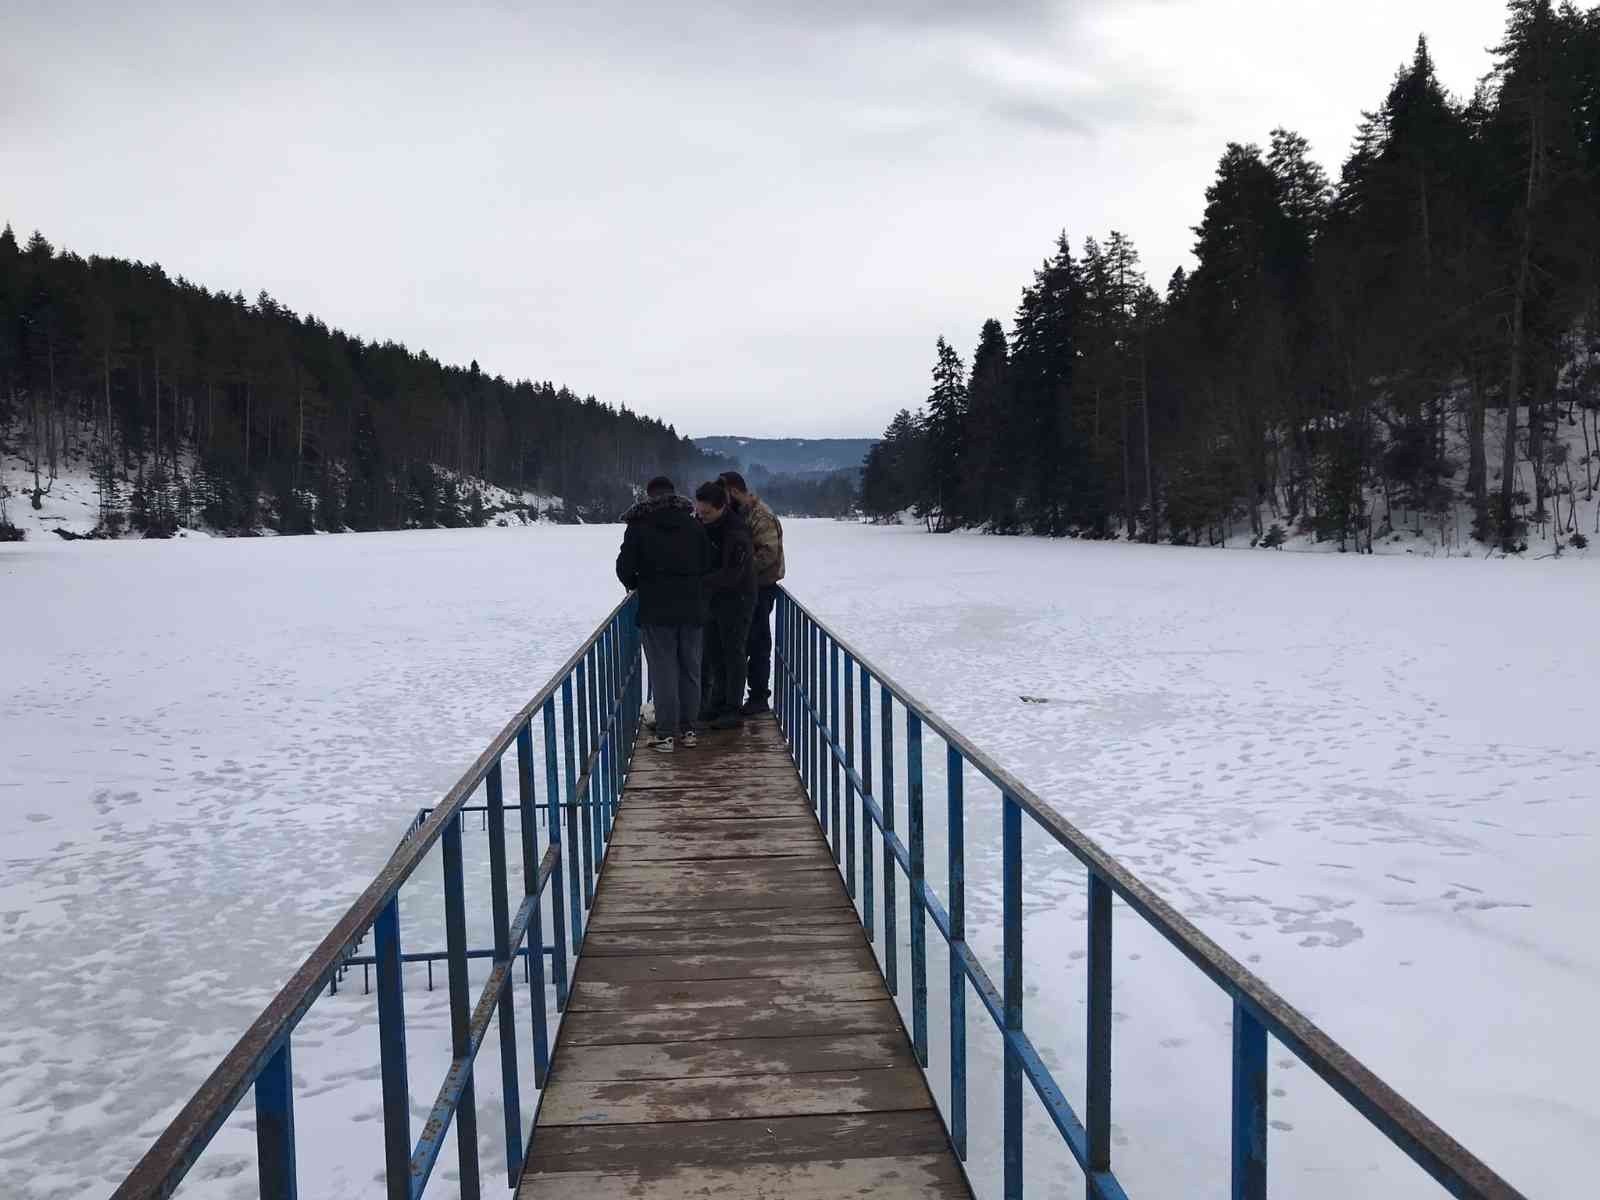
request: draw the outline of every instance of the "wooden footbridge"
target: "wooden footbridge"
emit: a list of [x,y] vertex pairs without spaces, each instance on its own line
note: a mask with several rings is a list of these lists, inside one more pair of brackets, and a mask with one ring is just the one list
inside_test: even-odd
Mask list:
[[[374,985],[385,1153],[373,1192],[397,1200],[421,1198],[453,1131],[460,1196],[475,1200],[485,1192],[475,1079],[490,1068],[477,1055],[496,1026],[507,1190],[524,1200],[703,1197],[731,1200],[968,1198],[970,1150],[996,1168],[979,1193],[1018,1200],[1031,1182],[1058,1194],[1062,1180],[1025,1172],[1028,1145],[1050,1137],[1069,1150],[1089,1200],[1126,1197],[1111,1163],[1113,905],[1150,924],[1233,1003],[1231,1072],[1215,1082],[1216,1107],[1231,1114],[1231,1164],[1224,1180],[1190,1180],[1191,1192],[1261,1200],[1268,1194],[1268,1042],[1294,1055],[1450,1195],[1478,1200],[1517,1200],[1521,1194],[1420,1113],[1057,812],[916,701],[785,592],[777,605],[775,716],[669,756],[639,749],[644,679],[632,598],[620,605],[436,805],[420,813],[388,863],[129,1173],[112,1200],[170,1196],[241,1101],[253,1095],[260,1195],[267,1200],[326,1194],[297,1164],[292,1048],[295,1030],[311,1006],[357,967]],[[1024,821],[1081,863],[1087,891],[1088,952],[1082,998],[1044,996],[1039,1011],[1085,1009],[1086,1078],[1075,1106],[1035,1047],[1024,1021]],[[405,1000],[422,962],[448,971],[451,1061],[421,1128],[414,1128]],[[966,832],[980,817],[996,821],[1002,918],[998,984],[966,932]],[[992,1141],[979,1146],[967,1123],[968,1000],[989,1017],[1001,1085]],[[443,863],[445,948],[402,950],[400,889],[432,858]],[[480,818],[487,843],[491,946],[469,945],[463,838],[468,813]],[[934,1032],[946,1043],[931,1079],[928,927],[947,944]],[[924,779],[925,742],[941,743],[943,795],[930,814]],[[941,815],[942,891],[928,879],[928,818]],[[530,1049],[537,1103],[524,1121],[518,1058]],[[1024,1088],[1031,1090],[1050,1128],[1024,1126]],[[968,784],[993,789],[988,806],[969,805]]]
[[776,723],[768,718],[742,730],[708,735],[699,748],[669,756],[641,751],[634,758],[538,1117],[538,1131],[518,1195],[529,1200],[611,1200],[636,1196],[957,1198],[971,1196],[911,1046]]

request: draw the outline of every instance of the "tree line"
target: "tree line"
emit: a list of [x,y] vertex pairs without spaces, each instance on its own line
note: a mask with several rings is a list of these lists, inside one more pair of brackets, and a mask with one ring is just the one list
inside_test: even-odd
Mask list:
[[[1397,511],[1441,515],[1468,499],[1477,539],[1517,549],[1533,520],[1585,543],[1575,524],[1575,494],[1594,495],[1600,452],[1600,10],[1544,0],[1513,0],[1493,69],[1467,101],[1445,93],[1424,37],[1376,110],[1367,114],[1336,182],[1311,157],[1304,137],[1278,128],[1267,146],[1231,143],[1220,159],[1194,239],[1195,269],[1176,271],[1160,295],[1145,281],[1135,243],[1122,232],[1085,240],[1076,255],[1065,233],[1023,292],[1009,336],[996,318],[984,322],[969,365],[940,337],[926,407],[898,413],[865,461],[861,506],[879,518],[914,510],[931,527],[1214,543],[1247,520],[1253,537],[1273,543],[1290,527],[1361,550]],[[1582,424],[1586,458],[1574,464],[1557,429]],[[1490,454],[1490,430],[1503,437],[1501,452]],[[1455,483],[1465,457],[1464,495]]]
[[103,532],[116,533],[126,522],[154,536],[200,520],[219,530],[304,532],[480,524],[490,515],[479,481],[564,498],[568,517],[615,519],[639,481],[660,472],[713,478],[725,460],[703,454],[666,424],[552,384],[487,375],[476,364],[455,367],[391,341],[368,341],[303,316],[263,292],[253,301],[169,277],[159,265],[59,252],[38,232],[23,247],[9,226],[0,235],[0,433],[32,468],[24,501],[38,508],[67,462],[90,461],[99,492]]

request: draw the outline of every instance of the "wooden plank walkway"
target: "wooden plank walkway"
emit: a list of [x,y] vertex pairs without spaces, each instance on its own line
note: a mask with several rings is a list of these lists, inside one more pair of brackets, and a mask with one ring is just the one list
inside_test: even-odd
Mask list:
[[889,996],[775,722],[764,718],[739,731],[706,735],[699,748],[665,756],[641,746],[636,754],[560,1032],[518,1200],[599,1200],[687,1196],[734,1200],[826,1200],[837,1197],[970,1199],[971,1195]]

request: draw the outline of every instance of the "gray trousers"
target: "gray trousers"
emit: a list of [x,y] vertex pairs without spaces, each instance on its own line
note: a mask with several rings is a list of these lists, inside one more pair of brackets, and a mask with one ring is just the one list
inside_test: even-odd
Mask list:
[[645,625],[641,627],[643,646],[648,665],[656,712],[656,732],[659,737],[678,737],[691,728],[701,700],[701,667],[703,634],[700,626]]

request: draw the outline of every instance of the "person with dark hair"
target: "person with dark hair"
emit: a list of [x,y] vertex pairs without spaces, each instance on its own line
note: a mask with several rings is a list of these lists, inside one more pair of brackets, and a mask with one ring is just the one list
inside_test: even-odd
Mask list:
[[701,716],[715,729],[731,729],[741,726],[746,667],[746,646],[757,593],[753,545],[748,525],[720,482],[706,482],[695,492],[695,509],[711,542],[713,566],[704,579],[709,599],[709,619],[705,631],[706,669],[703,675]]
[[656,704],[656,736],[651,747],[662,752],[672,753],[676,746],[694,747],[696,738],[693,724],[701,699],[703,632],[707,615],[703,579],[712,566],[712,550],[707,534],[695,517],[694,504],[677,494],[672,480],[660,475],[648,483],[645,497],[622,514],[626,529],[615,570],[622,585],[638,593],[640,630]]
[[751,531],[758,590],[746,648],[749,697],[742,709],[743,716],[753,716],[770,711],[772,654],[771,618],[777,595],[777,585],[785,576],[782,522],[748,486],[743,476],[735,471],[726,471],[719,477],[732,501],[743,515]]

